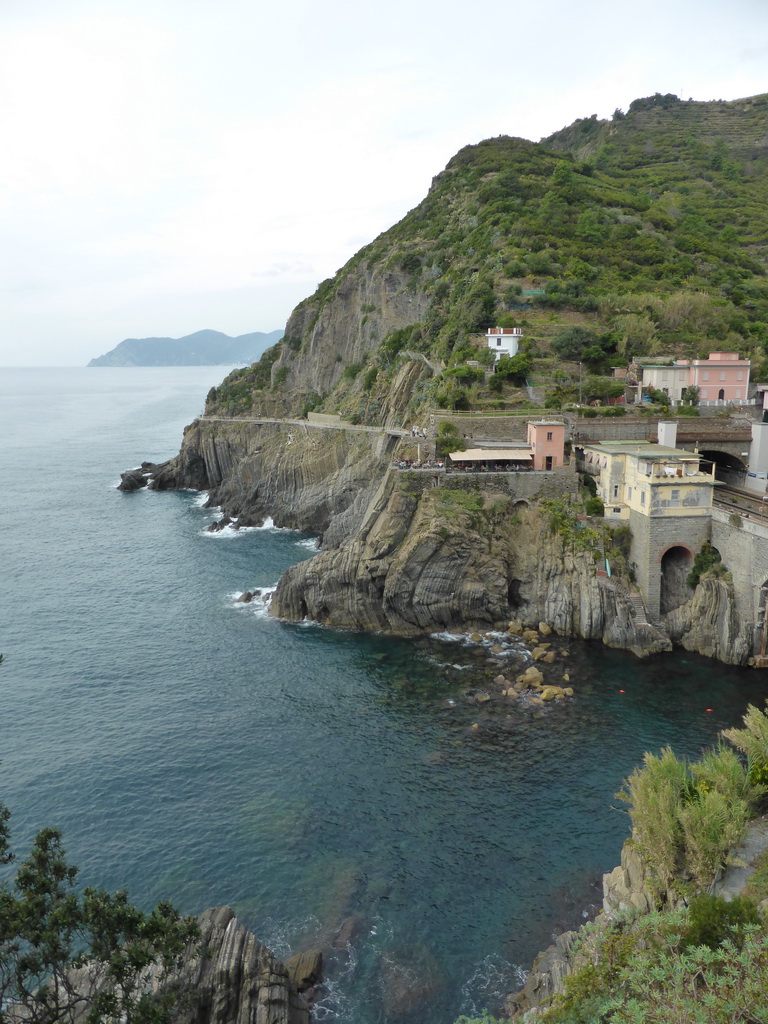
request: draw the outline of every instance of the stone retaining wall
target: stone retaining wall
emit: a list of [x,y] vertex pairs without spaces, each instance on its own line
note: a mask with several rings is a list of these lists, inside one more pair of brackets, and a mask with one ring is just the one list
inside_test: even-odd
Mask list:
[[[712,544],[719,552],[725,565],[732,574],[737,611],[743,622],[751,624],[755,630],[760,616],[760,594],[762,586],[768,581],[768,527],[756,520],[746,519],[715,507],[712,511]],[[759,648],[759,639],[755,638],[753,642],[753,650]]]

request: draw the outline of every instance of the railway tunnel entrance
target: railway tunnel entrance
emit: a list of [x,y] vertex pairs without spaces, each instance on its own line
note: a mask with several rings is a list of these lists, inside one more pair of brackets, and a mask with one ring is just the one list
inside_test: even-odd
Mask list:
[[715,464],[715,478],[721,482],[733,486],[740,487],[744,485],[747,468],[746,463],[739,457],[727,452],[715,449],[699,450],[700,459]]

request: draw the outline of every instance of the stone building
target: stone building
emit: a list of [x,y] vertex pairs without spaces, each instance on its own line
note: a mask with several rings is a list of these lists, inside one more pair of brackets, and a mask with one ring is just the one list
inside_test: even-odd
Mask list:
[[715,485],[714,468],[701,469],[698,454],[674,447],[676,423],[660,423],[659,428],[659,444],[643,441],[608,441],[582,447],[583,469],[598,478],[598,493],[604,502],[606,518],[628,521],[632,534],[631,560],[636,564],[637,581],[650,613],[654,617],[672,610],[690,598],[690,592],[685,582],[695,555],[710,538],[713,490]]

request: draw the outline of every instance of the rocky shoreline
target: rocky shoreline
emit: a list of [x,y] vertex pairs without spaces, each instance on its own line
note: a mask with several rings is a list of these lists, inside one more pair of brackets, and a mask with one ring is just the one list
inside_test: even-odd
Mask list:
[[[471,684],[464,687],[463,699],[477,710],[470,732],[503,727],[513,708],[536,718],[579,698],[570,663],[569,639],[592,639],[641,657],[673,649],[669,633],[648,621],[634,592],[623,581],[599,578],[591,552],[570,549],[549,529],[536,501],[547,496],[547,480],[540,495],[522,502],[485,481],[473,491],[479,501],[453,500],[450,488],[435,487],[428,475],[405,474],[391,468],[392,440],[380,435],[349,435],[343,428],[315,432],[287,424],[211,423],[201,419],[187,429],[180,454],[165,464],[146,464],[122,475],[122,490],[188,488],[209,491],[208,507],[220,507],[221,517],[213,528],[259,526],[270,516],[275,524],[320,535],[320,553],[284,572],[271,599],[270,614],[291,621],[312,620],[332,628],[372,630],[415,638],[460,633],[477,661]],[[674,640],[690,650],[737,663],[735,631],[724,587],[717,581],[717,594],[704,587],[691,604],[675,611]],[[523,989],[508,998],[506,1012],[520,1018],[557,992],[572,965],[570,955],[577,932],[566,932],[536,960]],[[621,866],[604,878],[604,906],[647,903],[640,869],[625,846]]]
[[639,594],[621,578],[598,575],[593,552],[576,549],[551,530],[540,503],[579,494],[576,471],[538,475],[533,490],[526,477],[526,497],[520,498],[505,480],[442,480],[439,487],[430,474],[392,470],[392,454],[400,440],[392,433],[332,426],[320,429],[294,421],[223,420],[201,418],[187,428],[179,455],[163,464],[147,463],[122,475],[122,490],[185,488],[209,491],[208,506],[221,508],[221,519],[212,528],[259,526],[270,516],[276,525],[316,534],[321,544],[317,555],[286,570],[271,601],[271,614],[294,622],[309,619],[334,628],[378,631],[412,637],[440,631],[503,631],[512,620],[531,630],[544,621],[561,637],[599,640],[610,647],[628,650],[640,657],[671,650],[673,643],[733,665],[747,662],[746,652],[729,582],[705,579],[690,601],[661,623],[649,621]]

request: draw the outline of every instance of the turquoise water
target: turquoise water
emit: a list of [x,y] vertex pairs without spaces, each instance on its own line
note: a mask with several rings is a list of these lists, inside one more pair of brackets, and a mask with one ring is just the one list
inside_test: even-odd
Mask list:
[[207,389],[224,375],[215,368],[94,369],[0,370],[0,437],[2,441],[0,644],[0,798],[12,808],[16,840],[22,848],[42,825],[58,825],[84,883],[127,888],[141,905],[168,897],[189,913],[227,902],[279,955],[333,938],[343,921],[353,942],[333,960],[317,1018],[345,1024],[450,1024],[459,1013],[494,1005],[556,931],[575,923],[597,899],[596,879],[616,863],[628,823],[613,795],[645,750],[671,743],[679,753],[694,753],[768,694],[766,673],[739,671],[678,653],[644,662],[598,645],[571,643],[569,666],[578,698],[539,716],[478,706],[465,696],[498,668],[460,641],[403,641],[275,622],[259,606],[235,604],[238,592],[274,586],[283,568],[312,554],[312,538],[276,529],[206,534],[211,515],[193,492],[124,494],[114,489],[122,469],[175,454],[183,426],[201,410]]

